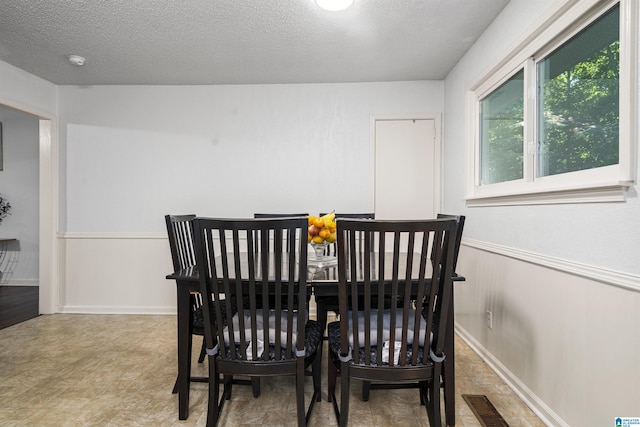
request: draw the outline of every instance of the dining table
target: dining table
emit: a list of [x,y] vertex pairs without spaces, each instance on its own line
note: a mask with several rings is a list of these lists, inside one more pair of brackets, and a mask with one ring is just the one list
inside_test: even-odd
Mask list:
[[[177,292],[177,319],[178,381],[179,419],[184,420],[188,418],[191,363],[191,344],[192,323],[190,318],[191,308],[191,293],[200,292],[198,266],[191,266],[184,269],[167,275],[166,279],[175,280]],[[449,427],[455,425],[455,363],[453,293],[452,291],[448,313],[445,344],[445,353],[446,357],[443,364],[443,376],[445,412],[446,423]],[[338,269],[336,260],[326,259],[319,263],[314,262],[313,257],[308,261],[307,276],[307,285],[316,297],[338,297]],[[358,257],[357,267],[360,271],[357,277],[363,277],[362,270],[364,263],[362,257]],[[406,265],[408,254],[400,253],[400,266]],[[371,267],[373,271],[378,258],[377,254],[371,253]],[[450,283],[464,281],[465,277],[454,274]],[[391,262],[394,253],[385,253],[385,262]],[[417,282],[412,284],[412,288],[417,288]],[[244,264],[243,269],[248,267]],[[426,285],[431,286],[428,281]],[[404,277],[404,273],[399,276]]]

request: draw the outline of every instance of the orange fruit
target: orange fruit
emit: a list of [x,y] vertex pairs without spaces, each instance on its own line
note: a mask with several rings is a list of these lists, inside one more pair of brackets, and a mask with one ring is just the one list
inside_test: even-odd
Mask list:
[[319,233],[319,236],[326,240],[331,234],[330,230],[326,228],[322,228]]
[[308,224],[310,225],[314,225],[316,218],[315,216],[311,215],[309,215],[308,218]]
[[324,221],[322,218],[314,217],[314,221],[313,225],[318,226],[316,227],[320,228],[324,227]]
[[318,235],[312,238],[312,242],[318,244],[319,244],[323,243],[324,239]]

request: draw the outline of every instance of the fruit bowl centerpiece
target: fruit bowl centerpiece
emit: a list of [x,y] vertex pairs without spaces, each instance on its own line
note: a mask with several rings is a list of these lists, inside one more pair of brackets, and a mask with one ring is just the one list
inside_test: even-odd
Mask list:
[[309,258],[309,263],[317,265],[323,264],[328,265],[336,262],[336,257],[327,255],[327,249],[330,244],[335,242],[337,237],[336,230],[335,213],[334,212],[321,216],[310,215],[308,218],[308,241],[314,250],[315,256]]

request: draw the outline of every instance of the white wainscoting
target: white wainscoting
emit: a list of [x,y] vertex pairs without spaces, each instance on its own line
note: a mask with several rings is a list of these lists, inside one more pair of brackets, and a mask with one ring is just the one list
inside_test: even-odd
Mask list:
[[[537,255],[504,247],[466,239],[461,248],[457,271],[468,279],[455,285],[456,330],[459,334],[549,426],[595,426],[611,425],[616,416],[640,416],[640,370],[637,362],[640,358],[640,277]],[[486,310],[493,314],[493,329],[487,327]]]
[[148,234],[150,235],[78,233],[67,233],[60,238],[61,281],[58,302],[60,312],[67,313],[162,314],[176,314],[176,293],[175,282],[164,278],[172,272],[172,262],[166,235]]
[[[165,235],[149,234],[74,233],[67,233],[59,238],[59,250],[62,267],[60,271],[59,313],[131,314],[176,314],[176,288],[175,281],[165,279],[166,275],[172,273],[172,264],[168,241]],[[315,318],[316,308],[314,301],[310,306],[310,316]]]

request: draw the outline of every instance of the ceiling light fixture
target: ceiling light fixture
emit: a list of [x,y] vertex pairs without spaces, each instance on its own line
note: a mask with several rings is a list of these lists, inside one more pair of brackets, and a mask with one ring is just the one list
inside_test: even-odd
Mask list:
[[316,0],[317,5],[321,8],[330,11],[340,11],[346,9],[352,5],[355,0]]
[[68,55],[68,59],[71,64],[81,67],[82,66],[85,64],[86,60],[84,57],[77,55]]

